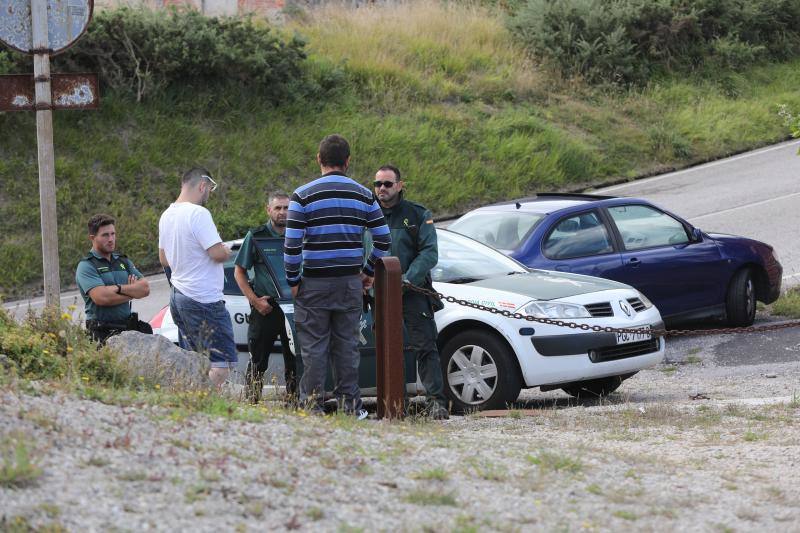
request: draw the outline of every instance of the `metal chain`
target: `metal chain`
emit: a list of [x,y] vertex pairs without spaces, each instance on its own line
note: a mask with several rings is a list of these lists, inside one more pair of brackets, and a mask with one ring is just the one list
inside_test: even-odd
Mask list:
[[704,336],[723,334],[750,333],[760,333],[796,327],[800,327],[800,320],[767,325],[729,328],[718,328],[698,330],[680,330],[650,329],[645,327],[635,328],[618,328],[607,326],[592,325],[547,318],[539,318],[519,313],[513,313],[509,311],[486,306],[473,302],[445,295],[439,292],[414,285],[406,281],[403,287],[428,296],[439,298],[440,300],[510,318],[587,331],[614,333],[649,334],[655,337]]

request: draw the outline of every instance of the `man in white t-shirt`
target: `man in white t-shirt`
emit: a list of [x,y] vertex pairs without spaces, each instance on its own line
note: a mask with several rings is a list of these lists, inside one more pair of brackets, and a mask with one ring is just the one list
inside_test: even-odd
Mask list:
[[159,258],[163,267],[171,269],[172,292],[170,302],[170,311],[178,330],[182,348],[208,352],[211,363],[209,378],[219,388],[226,379],[231,366],[237,362],[237,355],[230,318],[223,297],[224,273],[223,264],[230,256],[231,250],[223,244],[210,213],[203,205],[207,202],[209,195],[217,186],[207,170],[202,168],[193,168],[183,175],[180,197],[162,213],[159,223]]

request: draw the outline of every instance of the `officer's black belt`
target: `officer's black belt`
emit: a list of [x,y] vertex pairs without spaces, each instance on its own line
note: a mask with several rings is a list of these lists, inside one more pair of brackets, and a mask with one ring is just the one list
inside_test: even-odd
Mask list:
[[130,327],[128,323],[123,323],[105,322],[94,320],[86,320],[86,328],[92,330],[126,330]]

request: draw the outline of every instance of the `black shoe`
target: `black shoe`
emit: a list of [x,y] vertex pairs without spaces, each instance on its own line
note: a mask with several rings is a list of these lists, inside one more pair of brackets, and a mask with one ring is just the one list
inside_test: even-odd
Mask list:
[[448,410],[443,406],[437,404],[431,408],[430,418],[433,420],[449,420],[449,415]]

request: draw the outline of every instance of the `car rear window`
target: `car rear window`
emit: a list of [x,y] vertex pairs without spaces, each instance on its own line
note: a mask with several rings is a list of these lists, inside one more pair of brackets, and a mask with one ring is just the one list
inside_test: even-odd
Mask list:
[[516,250],[545,215],[537,213],[507,212],[475,212],[460,219],[447,228],[472,238],[482,243],[501,250]]

